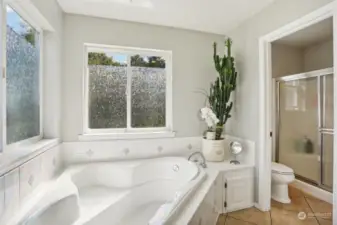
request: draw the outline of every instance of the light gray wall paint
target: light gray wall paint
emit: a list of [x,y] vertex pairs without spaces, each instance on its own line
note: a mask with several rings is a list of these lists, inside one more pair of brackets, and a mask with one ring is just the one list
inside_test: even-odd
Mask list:
[[212,43],[216,41],[222,44],[224,36],[172,28],[135,23],[66,14],[64,22],[64,48],[63,59],[64,65],[64,74],[62,84],[62,111],[62,131],[64,141],[74,141],[78,140],[78,136],[82,131],[82,98],[83,56],[83,43],[91,43],[126,46],[167,50],[173,51],[173,128],[177,132],[177,136],[195,136],[200,135],[205,127],[197,118],[197,112],[205,104],[205,98],[200,94],[195,93],[197,88],[203,88],[208,90],[210,82],[215,78],[216,73],[213,66],[212,55]]
[[54,32],[44,32],[43,60],[43,81],[44,85],[43,96],[44,132],[44,136],[47,138],[57,138],[61,137],[61,85],[62,63],[61,59],[62,55],[63,27],[63,12],[58,4],[56,0],[32,0],[32,2],[39,10],[55,30]]
[[329,41],[322,42],[304,49],[304,69],[306,72],[314,70],[324,69],[329,67],[333,67],[333,40],[327,40]]
[[[233,118],[227,130],[230,134],[255,141],[257,143],[256,148],[256,157],[261,150],[258,136],[259,126],[259,84],[258,80],[259,70],[259,38],[311,12],[331,2],[331,0],[277,0],[259,13],[228,33],[233,40],[234,48],[234,54],[238,63],[240,74],[240,78],[235,99],[236,104],[235,107],[236,109],[233,113]],[[256,193],[256,199],[259,199],[258,193]],[[255,161],[258,163],[258,156]],[[254,190],[258,190],[259,186]]]

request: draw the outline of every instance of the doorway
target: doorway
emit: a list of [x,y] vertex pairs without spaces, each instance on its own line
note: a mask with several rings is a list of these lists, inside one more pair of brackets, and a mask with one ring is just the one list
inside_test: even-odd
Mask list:
[[334,78],[333,65],[333,22],[331,17],[301,30],[277,40],[271,43],[272,69],[272,75],[275,93],[274,104],[275,108],[273,120],[275,137],[273,143],[273,161],[283,164],[293,169],[297,179],[331,192],[333,183],[333,136],[334,132],[333,119],[333,99],[334,91],[333,82]]
[[[258,157],[259,161],[258,166],[258,177],[259,189],[258,200],[260,209],[266,211],[270,210],[271,189],[271,159],[276,159],[276,151],[272,150],[276,148],[277,136],[277,125],[275,112],[277,107],[276,82],[272,77],[272,43],[283,38],[314,25],[327,19],[332,19],[333,24],[337,24],[336,15],[335,3],[331,3],[283,27],[260,38],[259,43],[260,71],[259,82],[260,86],[259,95],[260,103],[259,107],[260,111],[259,118],[259,148]],[[327,142],[327,135],[330,135],[330,142],[337,143],[336,137],[330,134],[326,134],[326,132],[333,132],[329,128],[323,127],[316,128],[317,134],[317,143],[322,143],[319,140],[323,139],[323,142]],[[301,83],[305,86],[310,84],[315,85],[320,88],[323,84],[324,76],[328,76],[329,74],[319,76],[313,75],[312,79],[317,81],[307,80],[302,80],[310,77],[297,81],[297,83]],[[336,35],[333,35],[333,41],[335,42],[333,46],[333,55],[336,55]],[[308,73],[309,71],[303,72],[291,72],[284,74],[284,76],[304,73]],[[279,80],[280,86],[287,85],[292,82]],[[318,177],[315,182],[323,187],[324,182],[316,182],[326,178]],[[333,160],[334,163],[332,171],[337,170],[336,160]],[[322,162],[317,170],[319,175],[322,170]],[[337,66],[337,57],[333,57],[333,64]],[[337,27],[333,25],[333,34],[337,33]],[[337,80],[333,79],[333,87],[337,87]],[[337,102],[337,98],[333,95],[333,102],[335,106]],[[324,103],[317,100],[317,107]],[[318,113],[316,113],[317,117],[316,122],[321,121],[318,117]],[[336,173],[333,172],[334,180],[336,180]],[[333,75],[337,70],[333,68]],[[281,87],[279,91],[284,91]],[[332,148],[336,148],[336,143]],[[336,159],[336,154],[332,157]],[[316,96],[318,93],[316,88]],[[333,123],[335,128],[335,120]],[[334,110],[332,113],[335,114]]]

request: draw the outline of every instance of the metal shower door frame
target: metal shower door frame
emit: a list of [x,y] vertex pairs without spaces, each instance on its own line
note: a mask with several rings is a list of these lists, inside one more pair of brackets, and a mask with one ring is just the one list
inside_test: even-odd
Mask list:
[[[316,78],[317,80],[317,96],[318,102],[317,117],[317,121],[318,127],[317,126],[318,145],[319,152],[320,169],[320,176],[319,183],[310,179],[301,176],[295,173],[296,178],[311,184],[319,187],[325,190],[332,192],[332,187],[329,187],[323,184],[323,150],[323,146],[322,139],[323,135],[334,135],[334,129],[322,127],[323,118],[325,122],[325,97],[326,80],[326,76],[330,75],[334,76],[333,68],[326,68],[328,69],[319,70],[305,73],[297,74],[276,78],[273,79],[275,87],[276,95],[275,94],[276,99],[274,99],[276,108],[275,117],[275,153],[275,161],[279,163],[279,147],[280,121],[280,82],[294,81],[303,79]],[[321,77],[323,77],[323,82],[321,85]],[[323,83],[323,89],[321,87]]]

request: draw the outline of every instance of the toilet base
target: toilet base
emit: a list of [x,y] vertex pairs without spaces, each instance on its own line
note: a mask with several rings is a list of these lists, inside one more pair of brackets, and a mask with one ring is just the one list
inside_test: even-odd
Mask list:
[[272,184],[272,191],[271,195],[272,199],[278,202],[282,203],[287,204],[291,203],[291,199],[289,198],[288,191],[288,184]]

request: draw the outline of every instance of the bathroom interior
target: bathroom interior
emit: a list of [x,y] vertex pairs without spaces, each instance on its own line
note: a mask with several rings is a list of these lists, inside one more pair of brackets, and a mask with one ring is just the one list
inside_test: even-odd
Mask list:
[[333,121],[333,102],[334,90],[333,81],[334,77],[333,68],[333,22],[332,18],[328,18],[297,32],[275,41],[272,44],[272,75],[274,79],[274,88],[275,92],[274,105],[275,112],[274,117],[273,161],[286,165],[293,170],[297,179],[304,182],[318,187],[332,193],[333,179],[333,136],[334,132]]
[[[0,0],[0,43],[0,74],[0,125],[0,225],[286,225],[332,225],[337,215],[334,185],[337,176],[334,149],[334,94],[335,34],[334,23],[337,17],[336,2],[331,0],[196,0],[192,1],[150,0]],[[269,42],[270,50],[269,66],[270,94],[271,129],[265,132],[261,125],[261,115],[266,115],[261,106],[266,94],[259,94],[264,82],[258,76],[263,73],[261,43],[270,34],[300,25],[307,24],[293,32]],[[270,140],[271,146],[264,147],[263,138]]]

